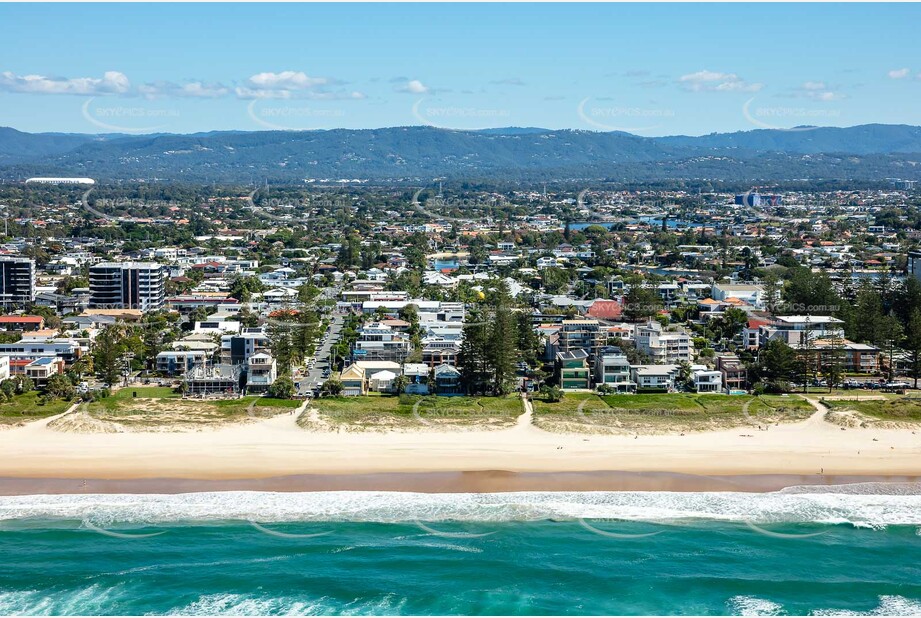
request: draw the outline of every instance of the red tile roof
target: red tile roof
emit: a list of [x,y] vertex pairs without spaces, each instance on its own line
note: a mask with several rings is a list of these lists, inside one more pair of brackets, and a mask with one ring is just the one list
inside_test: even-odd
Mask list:
[[616,319],[620,317],[622,313],[622,307],[619,302],[612,300],[595,300],[587,312],[587,315],[597,319]]
[[0,317],[0,323],[23,324],[25,323],[30,324],[41,324],[44,318],[40,316],[22,315],[24,316],[12,315],[4,315]]

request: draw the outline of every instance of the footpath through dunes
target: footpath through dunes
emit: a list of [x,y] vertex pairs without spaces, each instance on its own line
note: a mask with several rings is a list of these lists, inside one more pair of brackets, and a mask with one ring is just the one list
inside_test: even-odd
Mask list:
[[[921,475],[921,436],[911,430],[868,427],[843,428],[824,421],[825,409],[816,401],[806,402],[805,421],[774,424],[761,432],[754,425],[704,431],[643,434],[548,432],[539,428],[542,411],[539,401],[522,409],[520,399],[513,399],[518,408],[505,428],[453,430],[428,427],[424,430],[348,431],[303,428],[297,419],[311,416],[287,411],[268,418],[224,425],[211,431],[163,433],[136,431],[112,433],[66,433],[50,427],[60,416],[0,432],[0,476],[22,478],[110,478],[251,479],[304,474],[363,474],[367,473],[497,471],[546,473],[584,471],[668,472],[703,475],[794,474],[801,475]],[[740,416],[746,398],[740,398],[737,411]]]

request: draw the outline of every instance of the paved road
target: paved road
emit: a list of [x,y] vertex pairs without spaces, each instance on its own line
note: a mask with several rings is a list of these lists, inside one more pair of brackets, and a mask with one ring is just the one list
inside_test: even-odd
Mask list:
[[298,391],[303,394],[310,393],[313,388],[323,383],[327,379],[322,376],[323,371],[329,367],[331,347],[339,341],[341,331],[344,324],[344,316],[336,314],[334,314],[329,333],[324,335],[318,348],[315,355],[316,362],[312,369],[298,382]]

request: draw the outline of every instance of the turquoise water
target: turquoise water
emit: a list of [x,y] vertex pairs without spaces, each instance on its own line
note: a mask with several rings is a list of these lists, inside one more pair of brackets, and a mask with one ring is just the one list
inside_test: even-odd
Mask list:
[[921,499],[915,495],[815,493],[805,490],[771,494],[576,493],[470,494],[411,494],[348,492],[281,494],[242,492],[164,496],[44,496],[0,498],[0,614],[816,614],[845,612],[872,615],[921,613]]

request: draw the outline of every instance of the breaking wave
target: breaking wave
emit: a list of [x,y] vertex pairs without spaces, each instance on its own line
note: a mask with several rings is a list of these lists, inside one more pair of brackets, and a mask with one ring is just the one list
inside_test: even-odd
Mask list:
[[593,519],[659,522],[689,520],[742,521],[760,524],[787,523],[847,524],[875,528],[893,525],[921,525],[921,494],[855,493],[789,490],[774,493],[686,492],[543,492],[438,494],[398,492],[218,492],[157,495],[152,494],[42,495],[0,497],[0,526],[13,525],[16,520],[78,520],[94,526],[182,523],[217,523],[229,521],[272,522],[371,522],[382,523],[455,521],[488,522]]

